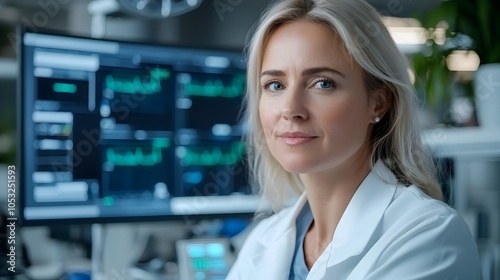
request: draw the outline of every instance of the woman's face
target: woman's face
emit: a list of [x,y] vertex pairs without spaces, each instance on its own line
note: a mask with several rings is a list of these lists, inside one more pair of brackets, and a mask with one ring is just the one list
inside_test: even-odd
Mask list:
[[260,118],[268,146],[272,154],[287,171],[294,173],[313,173],[331,170],[344,163],[368,159],[368,142],[371,125],[376,117],[375,106],[366,92],[361,69],[346,53],[341,42],[330,29],[318,23],[299,21],[282,25],[272,33],[264,47],[260,80],[261,92],[259,107]]

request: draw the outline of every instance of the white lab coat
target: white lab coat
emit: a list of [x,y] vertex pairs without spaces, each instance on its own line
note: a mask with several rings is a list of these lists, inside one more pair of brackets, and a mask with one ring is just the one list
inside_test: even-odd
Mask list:
[[[393,174],[380,160],[361,184],[348,205],[337,227],[332,240],[310,270],[307,280],[325,279],[340,280],[428,280],[480,280],[479,258],[476,244],[467,225],[455,210],[443,203],[429,197],[416,187],[398,185]],[[226,280],[273,280],[288,279],[296,238],[295,220],[308,198],[304,193],[294,205],[260,222],[246,239]]]

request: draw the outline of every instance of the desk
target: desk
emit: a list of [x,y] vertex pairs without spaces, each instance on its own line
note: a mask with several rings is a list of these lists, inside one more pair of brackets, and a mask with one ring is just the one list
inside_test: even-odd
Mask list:
[[487,130],[476,127],[467,127],[463,128],[448,128],[428,130],[423,132],[423,143],[428,146],[436,157],[445,158],[471,158],[500,157],[500,127],[496,130]]
[[[470,195],[472,190],[477,194],[477,197],[482,197],[480,202],[492,209],[490,212],[491,232],[490,231],[492,241],[497,242],[500,237],[500,229],[498,208],[499,197],[500,199],[498,184],[494,176],[499,176],[500,172],[500,134],[500,128],[487,130],[479,127],[466,127],[464,128],[456,128],[436,129],[424,131],[422,141],[432,152],[435,157],[440,158],[452,158],[454,161],[453,197],[454,207],[459,213],[465,217],[470,213]],[[474,179],[471,175],[471,164],[475,161],[485,161],[483,165],[483,169],[478,169],[474,174]],[[470,183],[472,181],[481,181],[484,183],[475,185]],[[469,224],[472,228],[477,225]],[[472,189],[470,185],[474,185]]]

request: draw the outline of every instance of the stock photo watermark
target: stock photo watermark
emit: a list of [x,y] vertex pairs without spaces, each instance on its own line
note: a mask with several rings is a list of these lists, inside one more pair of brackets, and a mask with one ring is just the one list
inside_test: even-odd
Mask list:
[[16,241],[17,217],[16,212],[17,208],[16,185],[16,168],[13,164],[8,166],[7,181],[7,222],[6,226],[7,254],[6,253],[7,259],[8,271],[15,273],[16,271]]
[[233,12],[234,11],[236,7],[243,3],[243,0],[216,0],[212,2],[212,4],[216,12],[219,17],[220,21],[224,21],[224,14],[229,12]]

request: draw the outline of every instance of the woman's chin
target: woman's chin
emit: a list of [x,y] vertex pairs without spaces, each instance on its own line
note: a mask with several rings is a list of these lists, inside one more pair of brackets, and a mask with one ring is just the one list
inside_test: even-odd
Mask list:
[[312,172],[310,171],[314,169],[311,166],[303,164],[293,164],[287,163],[289,164],[282,164],[282,167],[287,171],[293,174],[300,174]]

